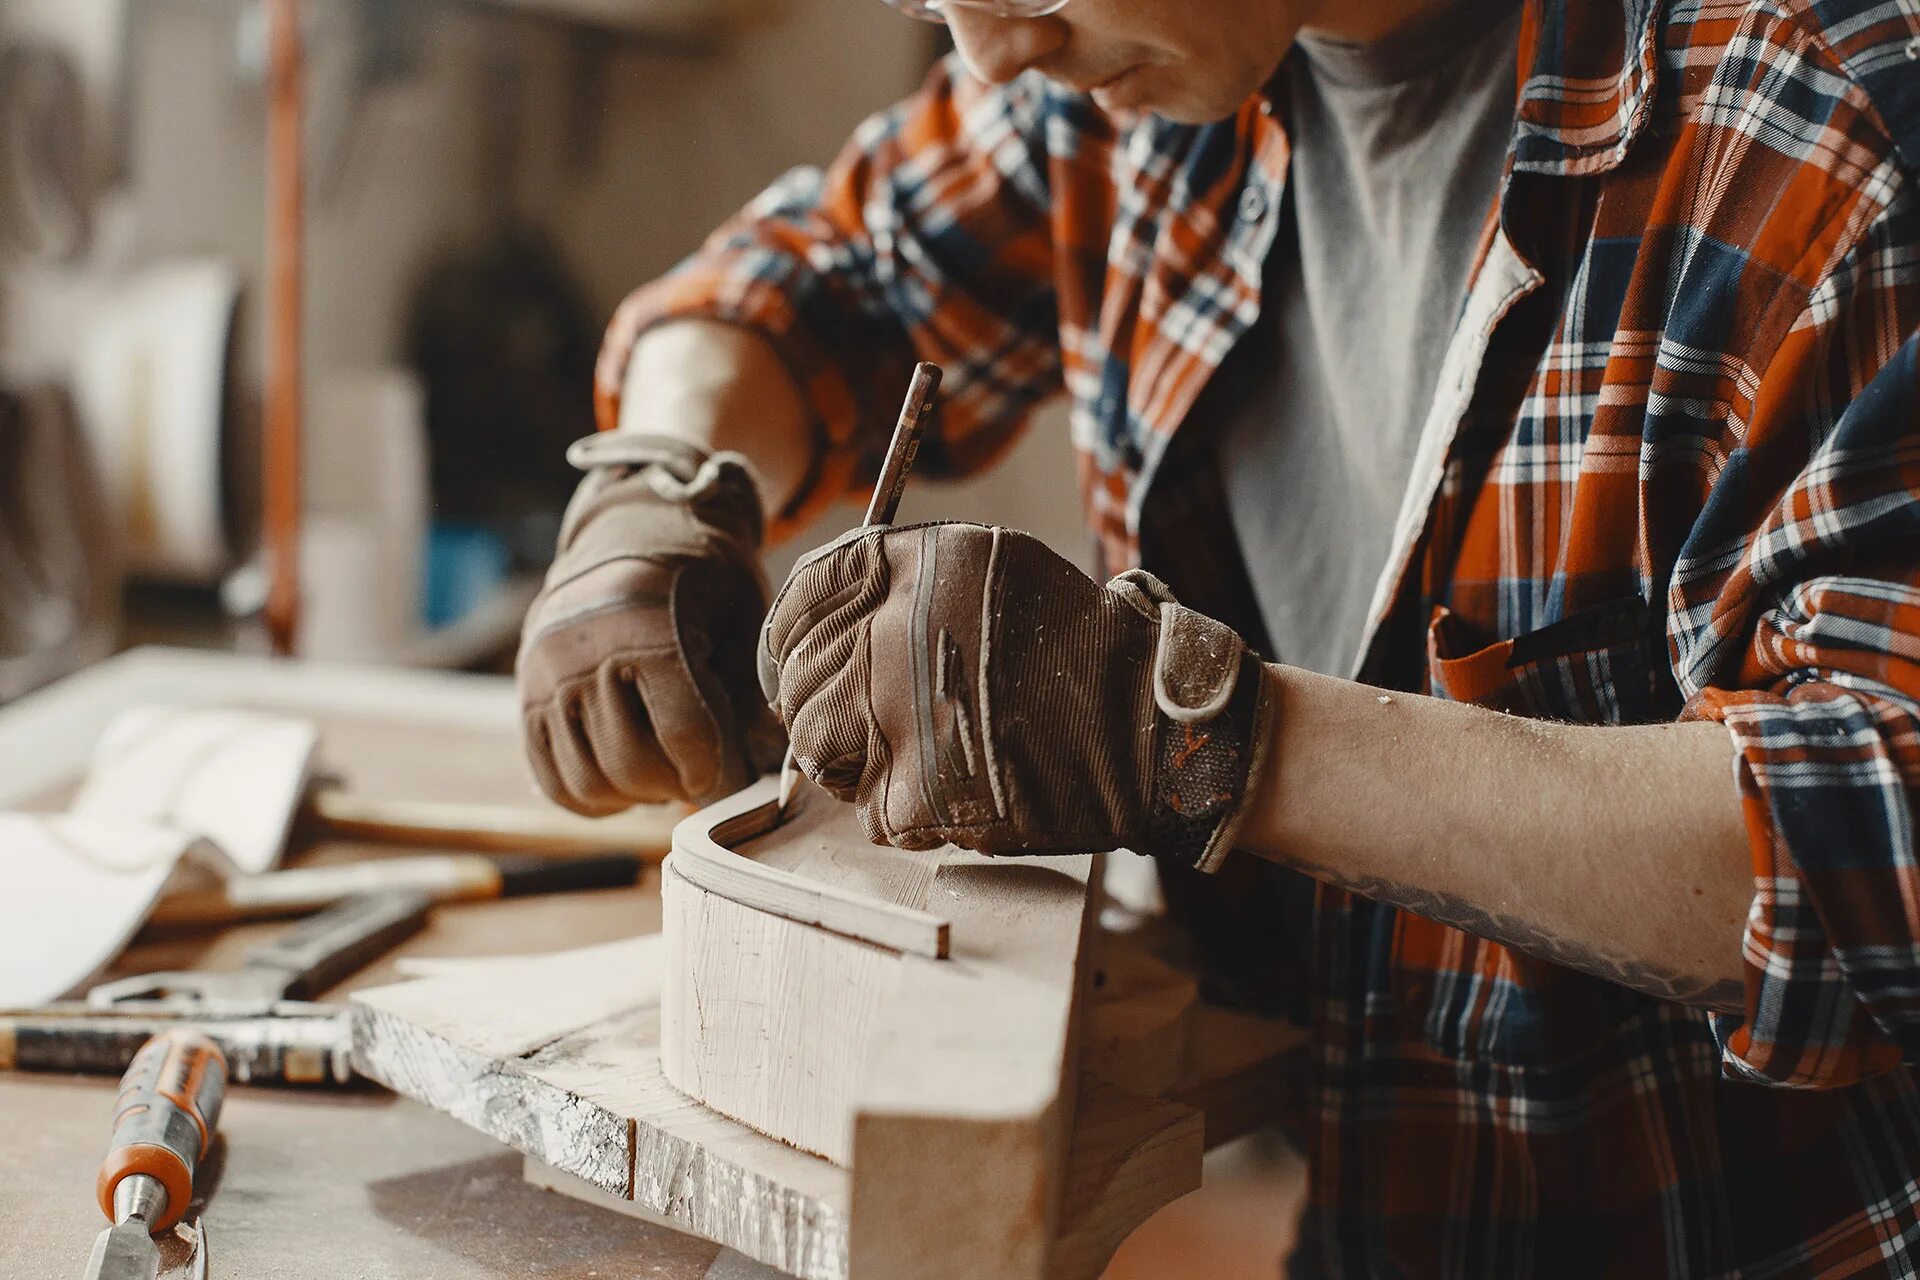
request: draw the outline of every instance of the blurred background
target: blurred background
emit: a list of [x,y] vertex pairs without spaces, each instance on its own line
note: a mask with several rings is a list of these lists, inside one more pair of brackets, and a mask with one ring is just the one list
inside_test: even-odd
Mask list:
[[[573,479],[563,447],[591,429],[590,373],[604,322],[626,291],[664,271],[786,167],[827,161],[862,117],[908,93],[947,46],[942,27],[905,20],[874,0],[306,0],[298,96],[273,55],[265,0],[0,0],[0,703],[129,646],[151,642],[266,652],[275,642],[263,528],[272,526],[271,473],[294,478],[299,592],[293,652],[319,658],[498,671],[510,669],[520,619],[538,583]],[[1113,1275],[1272,1276],[1289,1240],[1300,1171],[1280,1146],[1254,1144],[1216,1155],[1206,1191],[1170,1208],[1121,1253]],[[905,516],[962,516],[1026,528],[1085,563],[1064,415],[1055,405],[993,474],[961,485],[910,485]],[[274,461],[264,425],[292,407],[302,427],[296,468]],[[776,581],[795,553],[858,521],[848,505],[772,555]],[[298,138],[300,188],[289,192],[286,137]],[[283,270],[294,253],[303,269],[296,293]],[[292,350],[302,378],[281,382]]]
[[[591,429],[589,376],[603,323],[624,292],[665,270],[784,168],[828,160],[861,117],[909,92],[946,45],[940,27],[903,20],[873,0],[310,0],[304,7],[302,296],[297,310],[302,389],[299,651],[308,656],[503,670],[572,483],[563,446]],[[259,0],[0,0],[0,605],[0,700],[131,642],[262,648],[261,421],[269,403],[274,306],[268,22]],[[917,489],[912,514],[960,513],[1032,529],[1084,560],[1058,414],[995,476],[956,490]],[[776,555],[775,574],[795,551],[854,520],[841,510]]]

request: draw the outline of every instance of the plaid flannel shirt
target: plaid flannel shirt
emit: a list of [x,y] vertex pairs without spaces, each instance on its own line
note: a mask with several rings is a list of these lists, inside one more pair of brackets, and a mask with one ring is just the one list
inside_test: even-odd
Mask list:
[[[1297,1117],[1311,1166],[1301,1270],[1354,1275],[1836,1276],[1920,1271],[1920,1095],[1908,1065],[1920,1051],[1920,867],[1911,809],[1920,778],[1920,198],[1920,8],[1906,0],[1527,0],[1509,167],[1450,350],[1376,607],[1363,674],[1374,681],[1530,715],[1604,724],[1712,717],[1732,733],[1758,891],[1744,937],[1746,1015],[1718,1018],[1640,995],[1334,889],[1282,890],[1315,1044],[1312,1089]],[[792,367],[817,420],[816,466],[789,522],[854,483],[878,451],[913,358],[947,366],[945,406],[925,464],[963,472],[993,461],[1042,398],[1067,392],[1086,511],[1107,569],[1145,561],[1194,605],[1259,635],[1207,448],[1207,391],[1260,311],[1262,271],[1285,190],[1289,143],[1266,95],[1211,127],[1119,121],[1032,76],[987,90],[946,62],[908,102],[867,122],[829,170],[789,173],[670,276],[635,293],[612,324],[597,381],[606,426],[635,335],[674,316],[714,316],[767,334]],[[1253,934],[1284,930],[1243,866],[1229,908]]]

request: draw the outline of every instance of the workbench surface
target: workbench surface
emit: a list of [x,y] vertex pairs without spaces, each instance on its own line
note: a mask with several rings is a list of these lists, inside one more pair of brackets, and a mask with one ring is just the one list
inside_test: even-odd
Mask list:
[[[229,1093],[204,1205],[212,1280],[779,1280],[779,1274],[730,1250],[523,1182],[521,1155],[446,1116],[370,1087],[346,1091],[240,1086]],[[521,763],[515,698],[508,679],[289,662],[151,648],[127,654],[0,710],[0,808],[62,808],[105,724],[125,706],[159,702],[262,707],[308,716],[321,727],[318,767],[341,775],[348,790],[387,799],[537,803]],[[92,1185],[108,1136],[114,1079],[0,1073],[0,1125],[12,1147],[0,1161],[0,1277],[78,1277],[103,1222]],[[1106,1280],[1186,1275],[1232,1280],[1273,1277],[1290,1242],[1302,1182],[1294,1166],[1233,1174],[1162,1212],[1124,1246]],[[398,957],[540,954],[659,930],[658,872],[633,889],[437,907],[427,929],[325,997],[396,980]],[[243,952],[280,926],[256,923],[211,933],[139,938],[114,972],[236,967]],[[399,850],[335,841],[297,844],[296,866],[390,855]],[[187,1245],[167,1238],[162,1252],[168,1280],[186,1277]]]
[[[205,1212],[211,1280],[445,1280],[510,1276],[530,1280],[745,1280],[777,1274],[719,1247],[523,1183],[520,1155],[443,1115],[369,1087],[345,1091],[241,1085],[230,1092],[220,1126],[226,1145],[213,1159]],[[343,774],[349,787],[396,798],[533,802],[519,756],[511,683],[501,678],[318,667],[226,656],[150,650],[132,653],[0,711],[0,807],[59,808],[101,727],[122,706],[161,701],[271,707],[309,715],[321,725],[321,766]],[[114,1079],[0,1074],[0,1119],[12,1147],[0,1166],[0,1272],[23,1276],[79,1275],[102,1220],[92,1186],[107,1140]],[[657,872],[633,889],[438,907],[426,930],[324,998],[395,979],[397,957],[540,953],[657,931],[660,919]],[[280,926],[255,924],[219,932],[139,939],[115,972],[236,965],[242,951]],[[301,848],[298,865],[400,853],[341,841]],[[167,1275],[184,1276],[189,1250],[183,1241],[162,1239]]]

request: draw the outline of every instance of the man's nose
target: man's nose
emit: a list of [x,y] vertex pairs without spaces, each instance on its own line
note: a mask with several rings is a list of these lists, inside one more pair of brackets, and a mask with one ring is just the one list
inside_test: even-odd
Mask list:
[[1006,84],[1059,48],[1066,40],[1066,25],[1056,18],[1003,18],[977,10],[949,7],[943,13],[964,64],[975,77],[991,85]]

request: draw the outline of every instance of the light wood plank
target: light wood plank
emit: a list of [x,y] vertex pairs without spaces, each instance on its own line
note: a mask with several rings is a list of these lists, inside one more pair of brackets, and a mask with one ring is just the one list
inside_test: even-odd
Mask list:
[[807,1280],[839,1280],[846,1275],[846,1172],[763,1136],[694,1102],[668,1084],[657,1066],[663,940],[656,935],[523,962],[511,972],[498,964],[356,994],[353,1001],[355,1066],[366,1075],[615,1195],[629,1199],[692,1232]]
[[[915,1231],[913,1199],[930,1215],[987,1220],[1002,1207],[992,1196],[977,1206],[961,1197],[974,1174],[964,1165],[956,1182],[937,1140],[914,1161],[896,1159],[851,1172],[767,1138],[693,1102],[667,1084],[657,1065],[657,1018],[646,1017],[650,994],[664,989],[662,943],[656,936],[516,962],[490,961],[356,997],[356,1052],[362,1068],[409,1094],[681,1227],[794,1275],[825,1280],[898,1280],[918,1273],[848,1255],[869,1180],[883,1177],[898,1185],[888,1223]],[[1198,1176],[1197,1128],[1204,1114],[1206,1143],[1218,1143],[1276,1112],[1302,1034],[1295,1029],[1204,1006],[1158,1024],[1187,1039],[1185,1068],[1169,1100],[1152,1100],[1081,1074],[1054,1234],[1044,1265],[1049,1280],[1082,1280],[1098,1274],[1114,1244],[1156,1208],[1192,1188]],[[999,1276],[1004,1256],[991,1250],[948,1261],[946,1271]],[[969,1125],[974,1138],[1001,1139],[1016,1127],[980,1112]],[[1168,1051],[1135,1038],[1113,1042],[1114,1053],[1146,1050],[1163,1062]],[[1102,938],[1103,964],[1138,940]],[[1031,1159],[1033,1142],[1009,1146],[1017,1159]],[[903,1123],[890,1118],[884,1127],[900,1138]],[[977,1143],[969,1159],[995,1148]]]

